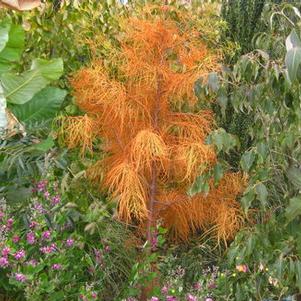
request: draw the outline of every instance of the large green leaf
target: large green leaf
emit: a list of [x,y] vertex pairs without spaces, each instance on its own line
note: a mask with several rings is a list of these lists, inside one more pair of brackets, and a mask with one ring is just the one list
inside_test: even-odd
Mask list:
[[293,29],[290,34],[286,39],[286,48],[288,52],[289,50],[294,48],[295,47],[301,47],[301,42],[299,37],[295,29]]
[[293,47],[295,48],[291,48],[287,53],[285,58],[285,62],[288,70],[288,74],[291,81],[293,81],[295,80],[297,76],[297,72],[301,62],[301,47]]
[[219,128],[219,129],[212,131],[210,135],[208,136],[207,141],[210,145],[211,144],[215,145],[218,151],[218,152],[223,151],[227,153],[236,146],[238,146],[239,142],[237,138],[233,135],[226,132],[223,128]]
[[53,138],[49,136],[48,138],[37,144],[33,144],[32,147],[32,149],[41,153],[45,153],[51,149],[51,148],[55,146],[55,144]]
[[266,205],[268,194],[268,192],[266,186],[262,183],[258,183],[256,186],[256,193],[259,200],[261,201],[262,205]]
[[256,157],[253,151],[251,150],[244,153],[241,158],[240,164],[243,170],[244,171],[248,172],[252,166],[254,162]]
[[51,87],[47,87],[35,95],[31,100],[26,103],[22,105],[17,105],[13,106],[12,111],[19,121],[23,123],[28,127],[35,123],[46,121],[53,118],[56,114],[60,107],[67,93],[66,91],[58,88]]
[[301,190],[301,169],[297,167],[293,166],[290,166],[287,172],[287,176],[288,178],[295,188]]
[[6,100],[4,96],[3,91],[1,84],[0,85],[0,137],[5,130],[7,126],[6,109]]
[[9,38],[10,23],[6,20],[3,20],[0,24],[0,53],[3,50],[7,43]]
[[209,184],[208,182],[209,178],[207,174],[205,174],[197,177],[194,182],[188,190],[188,195],[192,197],[193,196],[196,194],[201,192],[205,193],[205,194],[209,192]]
[[63,72],[63,63],[61,59],[54,59],[50,61],[42,60],[35,60],[32,65],[32,69],[29,71],[27,71],[20,75],[10,74],[6,73],[1,76],[0,79],[2,83],[7,102],[17,104],[23,104],[29,101],[36,93],[40,91],[44,88],[49,84],[51,80],[59,79]]
[[31,69],[36,70],[40,70],[42,75],[47,79],[50,80],[55,80],[59,79],[62,74],[63,70],[63,63],[62,59],[54,59],[50,61],[42,59],[35,59],[32,64]]
[[[11,24],[13,25],[9,25],[8,39],[7,40],[4,47],[1,50],[1,41],[0,44],[0,74],[8,71],[12,68],[13,64],[11,63],[17,62],[21,57],[24,47],[24,43],[25,37],[23,28],[19,25]],[[0,34],[1,36],[1,31]]]
[[2,60],[6,60],[10,62],[14,62],[19,60],[22,54],[24,47],[25,36],[23,28],[19,25],[13,24],[10,26],[9,37],[8,41],[5,47],[1,52],[0,55],[0,59]]
[[290,200],[289,205],[286,209],[286,216],[289,222],[290,221],[291,221],[299,215],[301,215],[301,197],[299,196],[300,197],[295,197],[291,199]]

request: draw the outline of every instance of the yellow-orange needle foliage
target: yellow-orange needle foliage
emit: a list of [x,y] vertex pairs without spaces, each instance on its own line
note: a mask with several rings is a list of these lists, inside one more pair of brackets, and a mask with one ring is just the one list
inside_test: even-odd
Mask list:
[[200,194],[191,198],[187,196],[186,191],[196,177],[216,163],[216,154],[213,146],[205,144],[205,139],[214,126],[213,114],[208,110],[196,110],[197,99],[194,94],[194,82],[202,76],[205,80],[209,72],[219,70],[219,55],[208,48],[193,28],[185,30],[178,28],[176,23],[164,13],[160,15],[143,14],[139,17],[130,17],[124,20],[124,30],[119,39],[120,51],[114,54],[118,71],[114,73],[100,61],[95,61],[91,67],[80,70],[71,80],[78,106],[87,114],[83,117],[71,118],[65,125],[66,140],[70,148],[80,144],[84,150],[91,150],[92,140],[96,137],[101,137],[101,146],[107,156],[89,169],[87,174],[103,189],[108,190],[112,198],[118,202],[118,217],[128,223],[133,222],[148,226],[148,238],[150,238],[150,228],[160,219],[174,237],[184,240],[188,238],[189,234],[200,229],[206,231],[210,229],[219,240],[229,240],[239,228],[243,221],[241,211],[235,199],[242,189],[243,185],[242,175],[227,173],[217,188],[211,182],[209,195]]

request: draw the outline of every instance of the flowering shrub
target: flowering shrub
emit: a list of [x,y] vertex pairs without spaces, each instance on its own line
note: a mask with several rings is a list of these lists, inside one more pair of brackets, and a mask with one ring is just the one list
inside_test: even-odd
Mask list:
[[[77,230],[65,210],[66,206],[62,200],[57,185],[44,180],[37,183],[34,190],[35,197],[30,200],[23,216],[24,221],[15,218],[16,214],[4,205],[0,206],[0,290],[12,292],[23,293],[26,300],[62,300],[98,300],[105,294],[108,287],[108,280],[113,272],[123,275],[125,271],[116,271],[120,254],[116,254],[121,246],[112,245],[103,237],[86,237],[84,231]],[[19,211],[17,216],[22,216]]]
[[[214,265],[203,270],[199,280],[192,284],[188,287],[183,284],[183,278],[186,271],[183,267],[179,266],[174,268],[171,272],[170,276],[163,279],[161,286],[153,290],[154,295],[147,300],[150,301],[205,301],[228,300],[245,300],[250,296],[256,296],[261,298],[256,300],[275,300],[274,298],[282,296],[281,301],[290,301],[295,300],[293,296],[284,297],[286,291],[285,284],[280,283],[275,271],[270,270],[264,263],[259,263],[258,265],[251,268],[246,264],[241,264],[229,269],[223,270],[219,267]],[[132,297],[125,300],[128,301],[137,301],[138,299]],[[264,293],[261,295],[260,289],[264,289]],[[261,299],[263,295],[266,296],[266,299]]]

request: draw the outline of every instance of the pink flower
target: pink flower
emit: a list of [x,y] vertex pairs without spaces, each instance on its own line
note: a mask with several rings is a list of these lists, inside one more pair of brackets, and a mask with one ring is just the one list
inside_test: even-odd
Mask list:
[[197,282],[193,284],[193,289],[198,290],[200,290],[202,287],[200,283],[198,282]]
[[24,258],[25,258],[26,254],[25,256],[25,251],[22,249],[18,251],[14,254],[14,256],[16,260],[20,260]]
[[163,286],[161,290],[161,292],[164,296],[165,295],[168,293],[168,287],[167,286]]
[[95,299],[97,298],[97,293],[96,292],[92,292],[91,295],[92,298]]
[[29,226],[32,230],[33,229],[39,224],[37,222],[33,221],[32,221]]
[[152,297],[151,297],[150,301],[159,301],[159,298],[154,296]]
[[3,257],[7,257],[8,256],[10,252],[10,248],[8,247],[4,247],[2,251],[2,255]]
[[44,197],[47,199],[49,199],[50,195],[51,194],[47,191],[44,192]]
[[51,236],[51,232],[48,230],[42,233],[42,237],[45,241],[46,240],[50,239]]
[[16,235],[12,238],[12,240],[14,243],[18,243],[20,241],[20,237]]
[[107,245],[104,249],[105,252],[108,253],[112,250],[111,249],[110,246]]
[[7,257],[0,257],[0,267],[5,268],[9,266],[9,263]]
[[207,301],[215,301],[210,297],[208,297],[204,300]]
[[248,266],[244,264],[242,265],[237,265],[236,268],[237,271],[245,273],[248,272]]
[[12,229],[13,222],[14,222],[13,218],[9,218],[7,221],[7,222],[6,226],[8,231]]
[[61,200],[59,195],[57,195],[53,197],[51,201],[52,206],[53,205],[56,205],[60,203]]
[[27,232],[27,240],[28,244],[33,245],[35,242],[35,234],[33,232],[29,232],[28,234]]
[[62,267],[61,264],[53,264],[52,267],[53,270],[61,270]]
[[26,280],[26,278],[24,274],[20,273],[16,273],[15,275],[15,279],[19,282],[25,282]]
[[4,216],[5,216],[4,212],[0,211],[0,220],[1,222]]
[[68,247],[72,247],[74,243],[74,240],[72,238],[68,238],[66,241],[66,246]]
[[192,295],[193,294],[188,294],[186,300],[189,301],[197,301],[198,300],[197,297]]

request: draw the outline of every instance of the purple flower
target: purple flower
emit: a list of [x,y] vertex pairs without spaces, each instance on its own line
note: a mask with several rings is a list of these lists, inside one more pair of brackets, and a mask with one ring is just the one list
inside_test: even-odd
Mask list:
[[38,182],[36,186],[36,190],[39,192],[41,192],[45,191],[47,184],[47,180],[42,180]]
[[186,300],[189,301],[197,301],[198,300],[197,297],[191,294],[188,294]]
[[174,296],[167,296],[166,299],[166,301],[177,301],[177,298]]
[[68,238],[66,241],[66,246],[68,247],[72,247],[74,243],[74,240],[72,238]]
[[45,209],[43,208],[42,204],[38,203],[35,203],[34,206],[34,211],[35,209],[38,213],[42,214],[45,213]]
[[153,235],[151,239],[151,248],[154,252],[157,248],[158,244],[158,237],[156,232],[154,233],[153,234]]
[[168,288],[167,286],[163,286],[161,290],[161,293],[165,295],[167,294],[169,289]]
[[57,195],[53,197],[51,201],[52,206],[53,205],[56,205],[60,203],[61,200],[59,195]]
[[15,275],[15,279],[19,282],[25,282],[26,280],[26,278],[24,274],[20,273],[16,273]]
[[2,250],[2,255],[3,257],[7,257],[8,256],[10,252],[10,248],[8,247],[4,247]]
[[95,249],[94,251],[95,255],[95,259],[97,264],[102,264],[102,254],[99,250]]
[[61,270],[62,267],[61,264],[53,264],[52,267],[53,270]]
[[45,246],[40,248],[40,251],[44,254],[49,254],[55,252],[57,249],[56,245],[54,243],[52,244],[50,245],[52,246]]
[[45,247],[41,247],[40,250],[43,254],[48,254],[52,252],[50,247],[48,246],[43,246]]
[[0,266],[1,268],[5,268],[9,266],[9,262],[7,258],[8,257],[0,257]]
[[42,238],[45,240],[49,240],[51,236],[51,233],[48,229],[46,232],[45,230],[42,234]]
[[31,260],[27,262],[27,265],[33,266],[33,267],[37,266],[37,260],[33,259],[31,259]]
[[33,232],[29,232],[28,234],[27,232],[27,243],[31,245],[33,245],[35,242],[35,234]]
[[16,260],[20,260],[24,258],[25,258],[25,251],[22,249],[18,251],[14,254],[14,256]]
[[51,194],[47,191],[44,192],[44,197],[47,199],[49,199],[50,195]]
[[12,240],[14,243],[18,243],[20,241],[20,237],[17,235],[15,235],[12,239]]
[[159,301],[159,298],[154,296],[152,297],[151,297],[150,301]]
[[29,226],[31,228],[29,229],[33,229],[39,224],[37,222],[33,221],[32,221]]
[[55,243],[52,243],[50,247],[53,253],[54,252],[57,250],[57,247]]
[[207,301],[215,301],[210,297],[208,297],[204,300]]

